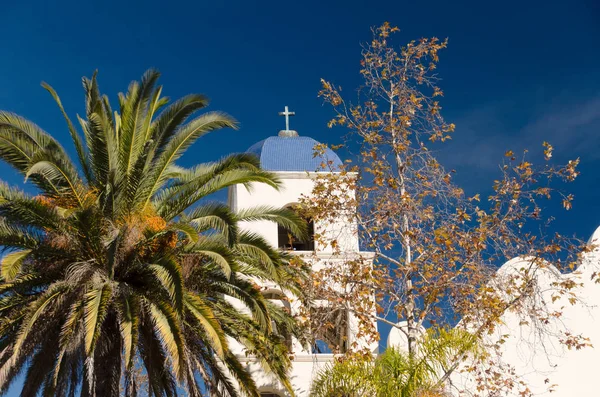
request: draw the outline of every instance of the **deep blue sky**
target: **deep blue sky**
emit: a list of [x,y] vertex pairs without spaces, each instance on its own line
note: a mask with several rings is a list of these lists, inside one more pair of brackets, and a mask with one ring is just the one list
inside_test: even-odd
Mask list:
[[[401,28],[397,43],[426,36],[449,37],[449,48],[441,54],[440,74],[445,95],[443,102],[445,118],[458,126],[454,139],[440,154],[448,167],[459,170],[458,182],[465,182],[468,192],[485,190],[497,174],[497,165],[506,149],[538,149],[544,139],[555,145],[558,159],[581,157],[582,176],[573,187],[576,196],[575,209],[557,224],[561,230],[587,238],[600,222],[600,175],[596,172],[600,164],[600,3],[596,0],[552,1],[453,2],[445,1],[324,1],[278,2],[126,1],[50,1],[8,2],[2,6],[0,81],[0,108],[28,117],[62,140],[70,148],[64,123],[50,96],[38,85],[43,80],[54,86],[71,115],[84,112],[80,79],[98,69],[101,89],[113,99],[149,67],[157,67],[163,74],[164,93],[174,98],[192,92],[203,92],[213,99],[211,108],[229,112],[241,122],[241,131],[225,131],[203,138],[191,151],[185,162],[209,161],[233,151],[244,151],[253,143],[275,133],[284,126],[277,114],[286,104],[297,113],[291,125],[301,133],[329,143],[337,143],[344,131],[327,129],[325,125],[333,112],[317,96],[320,78],[330,79],[350,91],[359,84],[360,43],[370,39],[370,27],[387,20]],[[13,182],[14,177],[0,168],[3,178]]]
[[[458,125],[454,139],[440,154],[448,167],[460,170],[458,180],[466,183],[467,191],[485,190],[497,174],[497,165],[506,149],[538,148],[544,139],[556,146],[556,158],[581,157],[582,175],[573,187],[576,198],[574,209],[556,223],[560,230],[587,238],[600,222],[600,43],[600,3],[596,0],[546,1],[332,1],[213,2],[191,1],[4,1],[1,8],[0,39],[0,107],[30,118],[70,147],[64,122],[49,95],[38,85],[44,80],[54,86],[71,116],[84,111],[80,78],[98,69],[101,88],[116,104],[116,93],[125,90],[130,80],[138,78],[149,67],[157,67],[163,74],[164,93],[174,98],[193,92],[203,92],[213,99],[211,108],[229,112],[241,122],[241,131],[225,131],[203,138],[189,153],[186,162],[211,161],[230,152],[244,151],[253,143],[274,134],[284,126],[277,114],[286,104],[297,113],[291,124],[300,133],[328,143],[338,143],[343,130],[328,130],[325,125],[333,112],[317,97],[320,77],[328,78],[350,91],[359,84],[360,43],[369,40],[371,27],[386,20],[402,29],[397,39],[398,44],[425,36],[449,37],[449,48],[441,54],[440,74],[445,95],[443,102],[445,119]],[[0,167],[1,178],[15,183],[16,177],[5,167]]]

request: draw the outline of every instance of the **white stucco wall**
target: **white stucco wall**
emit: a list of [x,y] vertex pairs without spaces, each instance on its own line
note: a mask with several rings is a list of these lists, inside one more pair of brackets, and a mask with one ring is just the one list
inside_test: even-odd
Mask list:
[[[276,174],[281,178],[282,186],[277,190],[265,184],[252,184],[249,190],[240,184],[231,188],[229,194],[229,205],[234,211],[264,205],[283,207],[287,205],[298,203],[302,195],[309,195],[314,185],[314,179],[318,173],[296,172],[277,172]],[[342,252],[358,252],[359,245],[356,228],[346,224],[342,219],[341,222],[325,225],[316,221],[315,226],[316,233],[323,234],[325,241],[337,240]],[[277,246],[277,227],[273,222],[262,221],[245,225],[246,229],[260,234],[267,239],[272,245]],[[322,252],[332,252],[331,246],[317,246],[316,250]]]
[[[333,361],[334,356],[330,354],[321,354],[319,355],[305,355],[297,356],[293,362],[293,366],[290,375],[290,379],[292,383],[295,396],[302,397],[309,397],[309,387],[313,378],[317,375],[319,371],[328,365]],[[250,358],[248,359],[242,358],[242,361],[252,374],[261,392],[269,392],[276,393],[282,396],[289,396],[283,390],[283,386],[274,378],[264,373],[259,364],[254,361]]]
[[[309,195],[313,189],[316,173],[296,172],[276,172],[281,179],[282,187],[278,190],[263,184],[253,184],[250,189],[238,185],[230,188],[228,200],[231,208],[235,211],[265,205],[277,207],[298,203],[302,195]],[[339,256],[334,256],[331,246],[322,246],[316,245],[314,252],[295,252],[309,262],[314,270],[318,270],[325,266],[343,266],[348,257],[359,254],[359,245],[355,227],[350,227],[343,221],[325,225],[315,222],[315,231],[324,235],[327,241],[336,239],[343,254]],[[293,338],[292,347],[294,356],[290,377],[296,396],[301,397],[308,396],[312,379],[318,371],[334,359],[333,354],[314,354]],[[283,396],[287,396],[282,386],[270,375],[265,373],[260,366],[250,357],[245,357],[243,346],[231,339],[230,347],[250,370],[261,392],[273,392]],[[244,223],[243,227],[247,230],[257,233],[265,238],[274,246],[278,246],[278,236],[276,224],[266,221]],[[354,342],[375,352],[379,344],[356,339],[357,330],[357,322],[353,315],[349,315],[348,338],[349,345]],[[298,301],[289,295],[292,314],[298,314]],[[243,308],[241,304],[232,300],[233,305]],[[273,287],[264,285],[265,290]],[[362,253],[366,256],[371,257],[368,253]]]
[[[509,335],[501,349],[503,363],[510,365],[534,395],[548,395],[556,397],[600,397],[600,285],[592,279],[592,275],[600,270],[600,247],[596,247],[595,251],[584,254],[581,264],[574,273],[562,275],[552,266],[537,271],[537,286],[542,298],[540,304],[547,306],[548,312],[561,311],[562,317],[552,320],[547,326],[548,333],[537,333],[532,326],[525,324],[513,313],[505,313],[494,335],[489,335],[489,341],[494,342],[502,335]],[[569,303],[567,299],[562,299],[552,302],[552,284],[558,277],[567,280],[572,280],[583,285],[575,291],[581,301],[574,304]],[[574,335],[580,334],[589,338],[593,347],[587,347],[580,350],[570,350],[558,341],[557,338],[563,330],[568,330]],[[498,271],[498,277],[509,277],[515,270],[531,264],[524,258],[515,258],[502,266]],[[463,396],[474,395],[472,379],[465,375],[456,375],[453,380],[459,388],[470,390],[459,394]],[[519,397],[523,387],[518,387],[503,394],[510,397]],[[589,241],[596,244],[600,244],[600,227]],[[554,389],[551,394],[548,389]]]

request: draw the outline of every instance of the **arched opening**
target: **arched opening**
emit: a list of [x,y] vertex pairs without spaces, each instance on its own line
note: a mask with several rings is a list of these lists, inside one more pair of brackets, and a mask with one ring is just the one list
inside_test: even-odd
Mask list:
[[[281,308],[289,313],[291,312],[291,306],[289,301],[283,292],[279,290],[274,289],[263,292],[263,297]],[[272,320],[271,324],[272,326],[273,334],[279,337],[285,344],[289,352],[291,353],[293,348],[292,340],[292,336],[288,329],[285,328],[278,325],[276,321]]]
[[311,319],[313,340],[311,346],[311,352],[314,354],[342,354],[346,353],[348,346],[348,310],[341,308],[334,308],[325,306],[315,307],[311,309]]
[[[314,222],[312,218],[308,218],[306,219],[308,226],[308,234],[307,238],[301,240],[293,236],[285,227],[278,225],[278,248],[291,251],[314,251],[315,247],[314,240]],[[296,211],[296,209],[292,204],[285,207]]]

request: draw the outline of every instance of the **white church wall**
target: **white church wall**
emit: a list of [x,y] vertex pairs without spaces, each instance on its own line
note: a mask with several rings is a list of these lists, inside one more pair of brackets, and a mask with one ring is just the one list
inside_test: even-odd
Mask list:
[[[498,269],[494,285],[501,286],[506,278],[514,277],[522,269],[530,268],[530,274],[534,274],[536,279],[535,290],[537,294],[536,305],[543,308],[547,313],[560,312],[560,317],[551,319],[542,332],[526,321],[527,319],[510,312],[504,314],[493,334],[486,337],[485,341],[491,345],[503,338],[499,357],[493,352],[492,359],[497,363],[502,363],[504,370],[510,370],[517,374],[516,382],[523,382],[535,396],[548,395],[559,397],[600,397],[600,388],[598,380],[598,371],[600,367],[600,284],[596,275],[600,270],[600,226],[588,241],[596,247],[593,251],[583,254],[581,262],[577,270],[569,274],[562,274],[551,264],[546,263],[541,267],[534,264],[527,258],[513,258]],[[459,371],[453,375],[451,392],[456,396],[486,396],[476,391],[476,383],[472,374]],[[575,291],[578,301],[570,304],[568,296],[553,301],[556,289],[552,284],[566,279],[582,285]],[[406,322],[399,322],[397,328],[393,328],[388,335],[387,346],[407,351]],[[592,346],[579,349],[569,349],[558,340],[565,331],[588,338]],[[520,385],[511,389],[507,388],[500,396],[511,397],[521,397],[525,387]],[[471,364],[467,360],[463,369]]]
[[[293,363],[293,367],[290,373],[290,380],[296,397],[309,397],[310,387],[312,381],[318,373],[329,365],[334,361],[334,355],[330,354],[323,354],[321,355],[315,355],[298,357]],[[260,364],[250,359],[241,359],[243,363],[252,375],[260,391],[276,393],[282,396],[287,396],[288,394],[283,392],[284,388],[274,377],[264,372],[261,367]]]
[[[229,198],[230,205],[234,211],[264,205],[279,207],[298,203],[303,195],[309,195],[314,186],[314,178],[318,173],[296,172],[277,172],[276,174],[281,178],[282,186],[279,191],[265,184],[252,184],[250,191],[243,186],[235,186]],[[358,238],[355,227],[349,227],[342,216],[340,221],[326,224],[315,222],[315,232],[324,236],[323,241],[337,241],[341,252],[357,252],[359,248]],[[274,223],[266,221],[248,223],[244,225],[247,230],[258,233],[268,240],[273,246],[278,246],[278,240],[277,227]],[[333,252],[331,245],[323,246],[317,245],[316,250],[324,252]]]
[[[287,178],[282,180],[282,186],[279,191],[265,184],[252,184],[250,189],[246,189],[244,186],[238,185],[234,187],[235,191],[235,206],[231,209],[238,211],[243,209],[266,205],[276,207],[283,207],[287,205],[297,203],[302,193],[309,192],[312,190],[313,182],[304,174],[304,178]],[[276,247],[278,246],[278,237],[276,224],[266,221],[254,222],[246,223],[242,226],[247,230],[257,233],[267,239],[270,244]]]
[[[297,172],[277,172],[282,182],[282,188],[278,190],[263,184],[253,184],[249,190],[242,186],[231,187],[229,194],[229,204],[233,211],[264,205],[279,207],[298,203],[303,194],[310,194],[314,186],[315,173]],[[343,266],[346,261],[358,255],[364,255],[368,260],[372,260],[372,253],[360,253],[356,228],[348,228],[344,220],[325,225],[315,222],[315,232],[323,235],[325,241],[337,240],[341,255],[335,255],[331,246],[316,246],[315,252],[297,252],[317,271],[326,266]],[[293,362],[290,376],[296,395],[300,397],[308,396],[312,379],[319,370],[333,361],[334,354],[314,354],[308,346],[303,346],[293,337],[292,342]],[[250,357],[245,357],[243,346],[234,340],[229,340],[232,351],[242,359],[251,371],[261,391],[278,393],[283,396],[287,395],[273,377],[263,371],[259,364]],[[265,238],[274,246],[278,246],[277,225],[271,222],[246,222],[241,226],[246,230],[259,234]],[[351,312],[348,316],[348,326],[346,333],[349,344],[355,343],[360,348],[365,347],[376,353],[379,343],[356,338],[358,331],[358,321]],[[300,314],[300,302],[287,293],[292,314]],[[242,310],[246,310],[240,302],[232,298],[231,303]],[[262,285],[263,289],[267,290],[277,286]]]
[[[562,312],[561,317],[550,320],[544,333],[537,332],[535,328],[513,313],[508,312],[503,315],[500,326],[487,338],[492,344],[504,335],[509,335],[501,346],[501,362],[510,365],[534,395],[545,395],[553,390],[551,395],[557,397],[600,397],[600,388],[597,377],[600,366],[600,285],[593,280],[593,273],[600,271],[600,248],[596,247],[595,251],[584,254],[581,264],[574,273],[561,275],[552,265],[536,270],[537,280],[536,288],[540,292],[538,305],[545,305],[548,312]],[[571,305],[566,298],[552,301],[552,284],[558,277],[567,280],[572,280],[583,285],[575,291],[581,301]],[[580,334],[589,338],[593,347],[588,347],[578,350],[574,349],[570,350],[557,339],[566,329],[573,335]],[[497,277],[511,277],[519,268],[532,265],[526,258],[515,258],[502,266],[497,273]],[[460,394],[462,396],[474,395],[474,382],[470,375],[458,374],[452,379],[459,389],[469,390]],[[506,397],[518,397],[523,389],[518,387],[505,393]],[[595,244],[600,243],[600,228],[598,228],[590,241]]]
[[[391,347],[396,349],[400,351],[408,351],[408,322],[404,321],[399,321],[390,331],[388,335],[387,342],[387,348]],[[420,326],[419,335],[424,335],[426,331],[424,327]]]

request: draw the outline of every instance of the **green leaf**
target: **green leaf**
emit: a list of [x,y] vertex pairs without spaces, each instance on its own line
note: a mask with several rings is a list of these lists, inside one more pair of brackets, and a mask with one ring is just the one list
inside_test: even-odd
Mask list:
[[192,114],[208,105],[209,100],[206,96],[197,94],[192,94],[183,97],[174,102],[162,111],[152,123],[150,136],[155,142],[155,150],[160,151],[177,130],[178,127]]
[[139,317],[138,312],[139,306],[136,298],[132,295],[125,297],[119,302],[119,308],[120,320],[119,325],[124,346],[125,366],[128,371],[132,370],[134,362],[135,347],[137,343],[137,331],[139,324]]
[[45,153],[39,152],[39,160],[35,161],[29,168],[25,175],[25,181],[32,175],[37,174],[42,176],[50,183],[55,186],[62,186],[67,189],[61,193],[64,195],[72,195],[81,207],[83,205],[81,189],[82,185],[81,182],[72,169],[66,164],[49,153]]
[[147,108],[154,86],[160,75],[156,70],[150,69],[143,75],[141,83],[136,82],[132,82],[126,95],[122,96],[121,119],[121,133],[119,137],[119,168],[122,175],[128,175],[140,154],[145,142],[146,131],[143,129],[146,117],[148,117]]
[[300,239],[306,238],[308,230],[306,221],[293,210],[288,208],[278,208],[270,206],[259,206],[240,210],[236,215],[238,221],[252,222],[255,221],[270,221],[282,226],[288,230],[296,237]]
[[6,255],[2,258],[0,272],[0,276],[6,281],[12,281],[20,272],[23,259],[33,250],[30,249],[12,252]]
[[262,171],[254,171],[243,169],[233,169],[215,175],[208,180],[201,178],[194,180],[179,186],[174,186],[163,190],[157,197],[154,203],[159,213],[166,219],[172,219],[180,214],[199,200],[209,195],[231,186],[242,184],[250,188],[253,183],[259,183],[266,184],[276,189],[280,187],[278,179],[276,175],[270,172]]
[[112,291],[110,285],[105,283],[102,287],[94,289],[86,293],[84,297],[84,322],[85,350],[86,354],[89,358],[95,348],[95,344],[100,334],[100,328],[108,310],[108,304]]
[[208,204],[200,205],[184,216],[183,219],[192,225],[201,233],[209,230],[213,230],[223,234],[227,239],[230,246],[234,244],[237,238],[238,230],[236,217],[228,206],[221,203],[210,203]]
[[183,233],[190,239],[192,243],[196,243],[199,239],[199,235],[195,228],[190,225],[183,222],[176,222],[178,223],[173,223],[169,225],[169,228],[175,231]]
[[177,375],[181,381],[184,376],[185,363],[184,361],[185,353],[183,349],[183,336],[174,311],[166,304],[162,301],[159,305],[150,302],[150,313],[157,332],[163,345],[169,353],[172,359],[173,370]]
[[227,246],[218,242],[210,238],[204,238],[197,243],[187,251],[190,253],[198,255],[202,255],[210,259],[212,263],[216,264],[221,270],[228,280],[231,276],[232,271],[231,266],[234,260],[233,254]]
[[42,81],[41,85],[51,94],[58,106],[64,118],[67,123],[70,134],[75,146],[79,160],[84,172],[84,174],[89,181],[91,180],[91,176],[89,168],[89,164],[87,159],[87,155],[82,144],[82,140],[66,112],[58,95],[54,89],[48,84]]
[[50,305],[62,295],[67,288],[65,284],[55,284],[50,288],[36,300],[29,305],[28,312],[20,326],[16,339],[13,345],[13,351],[12,355],[4,364],[0,369],[0,384],[4,384],[5,381],[9,373],[17,363],[22,353],[21,349],[30,334],[34,324]]
[[151,184],[146,196],[144,207],[149,204],[152,197],[159,188],[165,181],[165,175],[168,167],[174,163],[184,152],[191,145],[200,137],[212,131],[227,127],[235,128],[237,124],[235,120],[226,114],[218,112],[211,112],[202,115],[181,127],[165,147],[164,151],[160,155],[155,161],[155,165],[148,177]]
[[63,323],[59,339],[59,352],[55,362],[52,380],[53,387],[55,388],[59,379],[61,365],[68,348],[80,324],[79,323],[83,315],[83,301],[77,301],[71,305],[68,316],[66,318],[65,322]]
[[214,349],[218,356],[222,358],[224,357],[224,351],[227,347],[227,343],[223,332],[212,310],[203,302],[201,298],[191,293],[186,294],[185,303],[186,308],[198,322],[210,340],[212,349]]
[[181,267],[177,261],[168,257],[164,257],[159,259],[156,263],[149,266],[157,278],[167,291],[168,291],[174,306],[178,313],[182,313],[183,305],[183,299],[184,281]]

